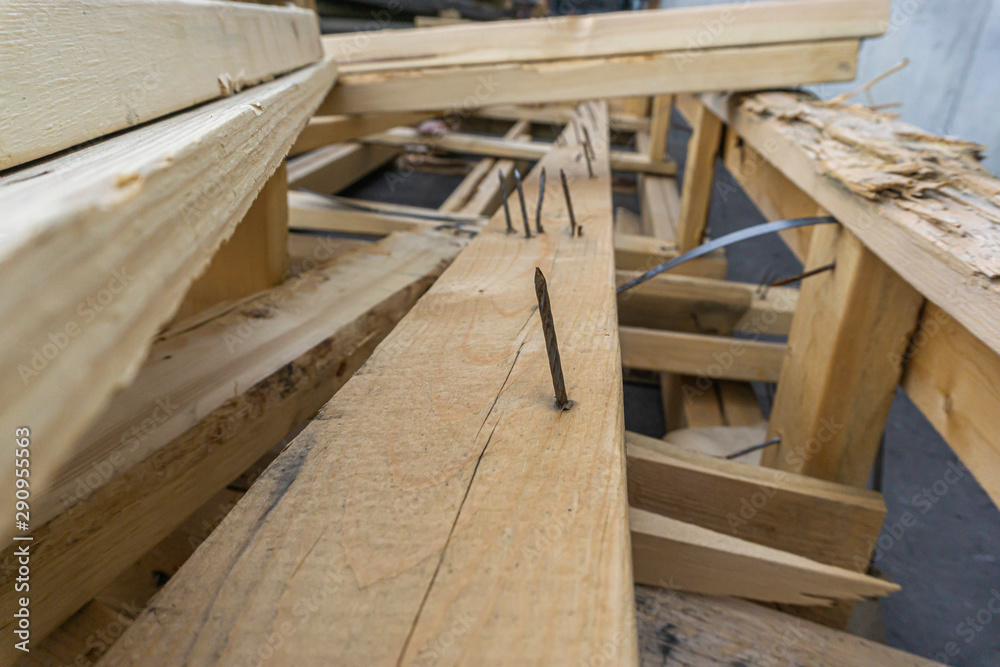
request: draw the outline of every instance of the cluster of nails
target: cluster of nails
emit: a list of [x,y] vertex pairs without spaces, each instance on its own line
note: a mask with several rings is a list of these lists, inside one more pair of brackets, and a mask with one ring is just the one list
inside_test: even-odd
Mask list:
[[[571,197],[566,177],[564,170],[560,169],[560,174],[563,191],[571,224],[571,236],[576,237],[582,236],[582,226],[577,224],[573,210]],[[514,172],[524,227],[525,237],[529,239],[532,237],[520,172],[516,168]],[[545,233],[542,224],[542,208],[544,199],[546,178],[546,172],[544,166],[541,170],[538,200],[536,208],[536,234]],[[508,234],[515,233],[508,204],[505,179],[503,171],[499,169],[498,174],[500,182],[501,194],[506,220]]]

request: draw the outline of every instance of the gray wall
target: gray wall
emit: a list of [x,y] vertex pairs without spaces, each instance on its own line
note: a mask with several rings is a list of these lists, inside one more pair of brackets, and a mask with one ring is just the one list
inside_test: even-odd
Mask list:
[[[881,37],[867,40],[862,44],[857,78],[854,83],[818,85],[810,88],[825,98],[856,88],[909,57],[910,65],[874,87],[872,93],[876,104],[899,102],[903,107],[890,110],[899,113],[903,119],[933,133],[950,135],[981,143],[987,147],[985,165],[995,174],[1000,174],[1000,0],[893,0],[889,30]],[[734,0],[661,0],[661,8],[727,3]],[[854,100],[864,103],[862,95]]]

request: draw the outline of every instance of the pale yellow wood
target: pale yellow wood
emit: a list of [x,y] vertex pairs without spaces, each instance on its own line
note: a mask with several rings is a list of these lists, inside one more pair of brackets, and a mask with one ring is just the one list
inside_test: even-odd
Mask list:
[[[1000,505],[1000,432],[997,421],[1000,410],[1000,357],[937,306],[929,303],[924,308],[920,326],[912,342],[902,381],[906,393],[930,421],[989,495],[995,504]],[[945,471],[946,480],[964,475],[964,470]]]
[[[368,32],[361,41],[354,35],[324,36],[325,52],[343,64],[345,71],[369,72],[406,66],[433,68],[480,63],[525,62],[654,53],[666,51],[676,52],[674,69],[679,73],[694,67],[706,52],[725,47],[867,37],[884,33],[889,10],[888,0],[818,0],[807,4],[792,2],[737,3],[718,7],[695,7],[649,12],[621,12],[584,16],[549,17],[542,19],[463,24],[421,30]],[[700,43],[709,23],[720,26],[706,46]],[[632,93],[620,92],[607,97],[621,97]]]
[[[938,663],[871,641],[796,618],[748,601],[730,598],[704,596],[641,586],[636,586],[637,617],[642,667],[662,667],[665,651],[669,651],[670,661],[695,667],[733,667],[750,659],[758,660],[759,664],[830,665],[878,665],[884,667],[935,667]],[[663,628],[669,628],[669,635],[664,637]]]
[[622,364],[627,367],[659,371],[666,371],[722,379],[776,382],[780,376],[786,347],[782,344],[720,336],[715,336],[645,329],[632,327],[620,327],[622,354]]
[[[643,235],[615,233],[615,262],[617,271],[644,272],[676,257],[678,253],[676,247],[671,243]],[[669,275],[682,275],[715,278],[724,278],[727,266],[724,252],[716,251],[697,259],[685,263],[669,271]]]
[[472,232],[486,221],[486,217],[443,212],[430,209],[372,202],[361,202],[344,198],[322,196],[309,192],[289,192],[288,197],[289,213],[288,226],[299,231],[323,231],[381,237],[397,231],[413,231],[437,229],[443,226],[463,227],[468,226]]
[[[187,516],[266,452],[303,426],[352,375],[465,244],[460,239],[437,233],[395,236],[262,293],[197,324],[181,323],[160,338],[132,386],[117,394],[103,415],[82,439],[75,454],[55,479],[50,493],[33,497],[32,637],[40,640],[88,601],[123,570],[173,530]],[[10,633],[17,599],[11,572],[0,573],[1,630]],[[12,657],[12,642],[0,645],[0,657]],[[13,558],[14,545],[5,548],[4,558]],[[326,259],[319,247],[314,260]]]
[[193,283],[175,316],[175,320],[183,319],[217,303],[237,300],[281,283],[288,271],[288,196],[286,168],[283,162],[260,191],[251,207],[232,235],[214,256],[206,272]]
[[288,188],[308,190],[325,194],[335,193],[349,186],[396,157],[401,153],[401,149],[392,147],[348,142],[320,148],[287,160]]
[[[474,167],[441,205],[438,210],[453,212],[461,210],[473,197],[485,178],[491,175],[493,169],[496,165],[496,160],[489,158],[483,158]],[[504,139],[511,140],[530,140],[530,122],[524,119],[520,119],[514,123],[504,135]],[[493,210],[487,214],[491,215]]]
[[655,161],[666,159],[667,143],[674,101],[674,95],[657,95],[652,98],[651,120],[649,134],[649,154],[651,159]]
[[434,117],[434,113],[399,112],[401,113],[326,116],[316,116],[310,120],[298,137],[289,152],[291,157],[320,147],[349,141],[380,132],[394,127],[414,124]]
[[704,234],[714,190],[716,158],[719,152],[722,133],[722,124],[718,117],[703,107],[699,106],[692,121],[693,129],[689,142],[682,186],[680,214],[677,225],[676,241],[680,252],[686,252],[701,244]]
[[[0,304],[0,317],[7,324],[0,345],[0,368],[9,381],[0,388],[0,428],[7,432],[28,425],[34,443],[45,443],[32,450],[32,494],[41,494],[75,442],[115,391],[133,380],[159,328],[172,317],[191,283],[205,269],[217,248],[230,236],[335,77],[335,65],[328,60],[241,93],[156,122],[0,178],[0,210],[4,210],[4,237],[0,243],[0,276],[7,290]],[[13,456],[0,462],[0,491],[14,497]],[[13,526],[13,513],[2,528],[8,536]]]
[[825,564],[780,550],[764,546],[640,509],[630,508],[629,519],[632,535],[633,569],[636,583],[702,594],[740,597],[767,602],[820,606],[829,606],[831,601],[839,599],[857,600],[863,597],[884,596],[899,590],[899,586],[849,570]]
[[687,61],[685,52],[662,52],[654,54],[588,58],[541,63],[506,62],[462,67],[415,68],[364,73],[343,73],[320,110],[325,115],[381,112],[433,110],[534,102],[552,102],[626,95],[647,95],[720,90],[750,90],[802,84],[849,80],[854,78],[859,44],[857,39],[838,40],[730,48],[715,48],[695,52],[693,59]]
[[6,0],[0,7],[0,51],[4,54],[0,93],[4,112],[0,118],[0,171],[157,118],[233,93],[320,60],[323,54],[315,13],[287,7],[256,7],[228,2],[198,2],[186,0],[101,0],[97,3],[57,0],[40,3],[29,0]]
[[[552,148],[552,144],[545,142],[526,142],[508,138],[499,138],[454,132],[450,132],[442,135],[424,134],[413,128],[400,127],[365,138],[363,142],[383,146],[397,146],[418,145],[429,146],[439,150],[521,160],[539,160]],[[646,172],[669,176],[676,172],[676,165],[669,161],[653,161],[648,156],[633,152],[618,150],[611,150],[610,155],[612,169],[618,171]]]
[[[770,289],[763,293],[753,284],[682,275],[667,272],[623,293],[618,299],[620,324],[630,326],[721,335],[725,335],[737,330],[753,334],[788,335],[798,300],[798,289],[779,287]],[[616,279],[620,285],[638,276],[638,271],[618,271]]]
[[[501,213],[476,237],[368,361],[251,488],[238,507],[157,597],[157,607],[173,613],[145,612],[105,659],[107,665],[250,660],[285,623],[294,623],[296,639],[275,647],[274,664],[374,664],[473,660],[479,664],[543,664],[554,656],[575,664],[614,644],[620,665],[636,664],[636,656],[623,448],[622,390],[615,319],[610,179],[605,105],[596,104],[579,118],[596,140],[595,179],[588,179],[571,134],[541,162],[552,173],[567,169],[585,236],[570,239],[564,205],[554,196],[543,213],[547,233],[528,240],[505,234]],[[568,412],[556,410],[532,281],[536,265],[546,273],[569,395],[577,404]],[[294,616],[297,605],[313,599],[318,590],[327,596],[306,619]],[[454,633],[454,643],[437,641],[458,622],[476,631]],[[529,202],[537,195],[538,179],[533,172],[524,183]]]
[[820,562],[856,571],[866,571],[886,513],[886,506],[878,493],[776,470],[710,456],[628,431],[627,436],[629,501],[631,506],[694,524],[722,533],[799,555]]
[[[930,135],[913,126],[862,108],[826,105],[803,94],[762,93],[740,101],[739,106],[731,108],[729,97],[718,95],[702,96],[703,101],[768,161],[855,234],[880,259],[992,349],[1000,352],[1000,285],[981,277],[1000,275],[995,248],[1000,241],[1000,206],[993,201],[1000,183],[978,163],[979,145]],[[916,193],[933,192],[944,187],[942,196],[920,197]],[[905,173],[895,173],[891,165],[911,164]]]

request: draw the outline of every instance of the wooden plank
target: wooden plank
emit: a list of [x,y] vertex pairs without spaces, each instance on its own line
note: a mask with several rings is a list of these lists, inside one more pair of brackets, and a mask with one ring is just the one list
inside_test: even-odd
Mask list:
[[0,36],[0,49],[5,55],[0,83],[0,96],[6,109],[0,124],[0,171],[240,90],[322,59],[323,54],[315,14],[300,9],[246,6],[238,3],[140,0],[104,0],[86,5],[70,0],[57,0],[42,7],[29,0],[9,0],[0,7],[0,23],[7,27]]
[[625,367],[680,373],[719,379],[776,382],[781,374],[785,346],[781,344],[726,337],[653,330],[622,326],[620,330],[622,353],[622,363]]
[[902,369],[896,361],[904,353],[915,328],[922,300],[921,295],[872,253],[849,230],[829,224],[813,231],[807,269],[835,262],[836,268],[807,279],[802,285],[797,317],[793,321],[769,426],[769,438],[780,437],[782,442],[764,452],[763,464],[860,487],[867,484]]
[[885,504],[878,493],[796,474],[714,457],[682,448],[667,442],[627,431],[629,505],[756,543],[792,553],[823,563],[857,571],[866,571],[886,513]]
[[[485,158],[479,161],[476,165],[440,206],[438,210],[454,212],[461,210],[473,197],[485,178],[491,175],[497,162],[490,158]],[[530,141],[530,132],[531,126],[529,121],[522,119],[515,122],[504,135],[504,139],[517,141],[522,140]],[[492,210],[486,215],[492,215]]]
[[230,237],[214,256],[206,272],[193,283],[175,316],[175,320],[183,319],[218,303],[240,299],[281,283],[288,272],[288,197],[286,168],[283,162],[260,191],[249,210]]
[[[195,277],[204,270],[216,248],[231,234],[334,79],[334,63],[322,62],[245,92],[145,126],[100,143],[0,178],[0,207],[5,213],[5,235],[0,245],[0,277],[11,287],[0,301],[0,315],[8,324],[0,349],[0,368],[7,377],[21,378],[0,388],[0,427],[10,432],[21,426],[30,426],[32,440],[45,445],[34,450],[31,470],[32,494],[41,493],[74,440],[81,434],[115,390],[133,379],[159,327],[172,316]],[[0,463],[0,491],[13,493],[13,458]]]
[[[623,233],[615,233],[615,256],[616,268],[620,271],[644,272],[677,256],[678,252],[674,244],[647,236]],[[684,275],[717,278],[724,278],[727,266],[724,252],[716,251],[670,270],[670,275]]]
[[636,598],[639,641],[642,667],[660,667],[666,655],[678,664],[702,667],[732,667],[737,664],[854,665],[878,665],[886,667],[934,667],[938,663],[871,641],[793,617],[748,601],[731,598],[704,596],[637,585]]
[[[637,180],[637,186],[644,233],[665,241],[676,243],[677,224],[680,213],[680,196],[675,178],[659,177],[639,173]],[[652,159],[663,159],[664,155],[657,158],[650,152],[651,140],[649,134],[640,131],[636,136],[637,152],[650,154]]]
[[850,39],[737,48],[720,48],[697,51],[694,60],[686,60],[686,52],[677,52],[557,61],[549,63],[509,63],[349,74],[342,75],[319,111],[322,115],[463,108],[527,102],[549,102],[631,95],[671,94],[712,90],[748,90],[853,79],[856,67],[858,40]]
[[695,61],[708,50],[701,45],[708,24],[719,25],[707,46],[712,48],[867,37],[884,33],[890,5],[887,1],[867,2],[860,0],[821,0],[805,5],[793,2],[770,2],[654,11],[610,13],[596,16],[516,20],[442,27],[429,29],[365,34],[362,42],[356,35],[324,36],[324,50],[343,64],[345,71],[368,72],[406,67],[436,68],[498,62],[527,62],[579,58],[606,57],[674,51],[677,71],[696,66]]
[[401,149],[349,142],[320,148],[287,160],[289,188],[302,189],[327,194],[339,192],[385,164],[401,153]]
[[924,308],[920,326],[909,349],[902,384],[907,394],[930,421],[996,504],[1000,507],[1000,441],[998,437],[996,417],[1000,412],[1000,357],[937,306],[929,303]]
[[328,145],[346,142],[390,129],[390,128],[415,124],[434,117],[434,113],[400,112],[398,113],[353,115],[318,116],[312,118],[300,134],[290,150],[288,155],[293,156]]
[[[183,325],[162,335],[132,386],[118,394],[82,441],[74,458],[60,470],[50,493],[33,498],[32,638],[38,640],[53,630],[229,482],[236,478],[263,454],[303,426],[352,375],[465,244],[447,235],[427,233],[418,235],[396,235],[261,294],[194,326]],[[10,634],[17,605],[13,569],[0,574],[5,584],[0,596],[3,631]],[[9,641],[0,650],[5,658],[12,658],[13,648]],[[8,563],[15,557],[13,545],[3,552]]]
[[[757,285],[692,276],[674,275],[668,271],[620,295],[618,299],[620,324],[629,326],[719,335],[726,335],[735,330],[753,334],[787,335],[790,330],[798,299],[798,290],[791,288],[771,288],[765,293],[760,292]],[[636,271],[618,271],[615,278],[620,285],[639,275]]]
[[[552,104],[541,106],[515,105],[501,105],[482,107],[474,111],[475,116],[493,119],[514,121],[527,120],[533,123],[556,125],[566,124],[574,115],[574,108],[570,105],[561,105]],[[616,113],[613,109],[608,119],[611,130],[630,132],[635,132],[648,129],[650,119],[625,113]]]
[[[828,106],[804,96],[784,93],[765,93],[730,104],[727,97],[711,95],[702,99],[748,143],[767,157],[768,161],[839,220],[894,271],[990,347],[1000,352],[1000,286],[988,279],[1000,276],[995,249],[1000,243],[1000,207],[992,200],[998,187],[997,179],[985,172],[975,159],[980,147],[969,143],[935,137],[907,124],[856,107]],[[886,161],[896,164],[913,164],[915,169],[904,174],[893,174]],[[933,193],[938,187],[945,188],[939,196]]]
[[722,134],[722,124],[718,117],[699,104],[693,123],[693,131],[689,141],[681,197],[681,208],[677,226],[677,243],[679,252],[686,252],[701,244],[704,236],[714,189],[714,180],[716,158],[719,152]]
[[666,159],[668,134],[670,126],[674,100],[674,95],[657,95],[652,98],[651,122],[649,132],[649,155],[652,160],[661,160]]
[[[484,664],[545,662],[547,655],[577,663],[609,645],[616,645],[619,664],[635,663],[624,468],[621,387],[615,317],[609,170],[605,139],[596,141],[595,179],[588,179],[570,132],[566,148],[556,147],[542,162],[552,174],[567,169],[585,236],[570,239],[564,204],[552,197],[543,212],[546,232],[529,240],[505,234],[502,212],[471,243],[355,376],[257,481],[236,509],[158,596],[157,607],[172,613],[146,612],[104,659],[108,665],[185,660],[252,659],[287,622],[295,627],[295,640],[282,643],[271,659],[279,663],[326,662],[378,664],[434,659],[450,664],[464,656]],[[551,380],[531,282],[536,265],[547,274],[569,394],[577,405],[567,413],[554,408]],[[579,117],[594,137],[608,137],[604,104]],[[300,620],[293,609],[323,591],[315,612]],[[436,641],[458,621],[477,631],[455,634],[455,643]],[[535,541],[556,524],[561,536],[540,546]],[[534,173],[524,183],[529,202],[538,194]],[[188,622],[192,617],[211,619],[203,625]]]
[[389,206],[372,202],[372,208],[356,208],[345,204],[343,198],[327,197],[308,192],[290,192],[288,196],[289,208],[289,227],[299,231],[320,231],[381,237],[399,231],[431,230],[446,225],[465,225],[476,227],[486,222],[484,217],[438,212],[433,209],[421,209],[417,207]]
[[[417,145],[430,146],[438,150],[520,160],[538,161],[552,148],[552,144],[545,142],[527,142],[510,139],[452,132],[441,135],[420,133],[417,129],[400,127],[364,138],[364,142],[386,146],[400,146]],[[628,151],[612,150],[610,154],[612,170],[653,173],[663,175],[673,175],[676,171],[676,165],[669,161],[652,161],[648,156]]]
[[900,589],[897,585],[845,569],[832,566],[636,508],[630,508],[629,515],[632,537],[633,569],[636,583],[702,594],[741,597],[760,601],[802,605],[829,606],[831,601],[840,599],[857,600],[863,597],[884,596]]
[[[824,209],[769,162],[763,155],[741,140],[731,128],[726,128],[723,146],[723,162],[727,169],[765,218],[770,221],[829,214]],[[812,226],[781,231],[781,237],[796,256],[804,262],[808,256],[809,242],[813,230]]]

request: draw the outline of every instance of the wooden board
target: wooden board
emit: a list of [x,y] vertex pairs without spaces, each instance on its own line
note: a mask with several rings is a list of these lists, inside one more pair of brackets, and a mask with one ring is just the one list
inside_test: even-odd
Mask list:
[[[335,77],[334,63],[325,61],[245,92],[169,118],[0,179],[0,206],[5,212],[5,235],[0,244],[0,278],[10,288],[0,300],[0,316],[8,324],[0,346],[0,368],[7,378],[19,378],[0,387],[0,428],[13,433],[14,427],[27,426],[35,443],[31,470],[32,493],[41,493],[74,440],[81,434],[115,390],[133,379],[158,328],[172,316],[195,277],[202,272],[221,243],[232,233]],[[13,459],[0,463],[1,491],[13,494]]]
[[332,194],[344,189],[385,164],[400,154],[402,149],[349,142],[324,147],[299,155],[287,161],[288,178],[288,188],[308,190],[324,194]]
[[677,70],[683,70],[711,48],[867,37],[884,33],[890,5],[886,0],[820,0],[805,4],[798,2],[763,2],[652,11],[613,13],[458,25],[410,31],[369,32],[361,38],[355,34],[323,37],[325,52],[344,64],[345,72],[363,72],[420,67],[425,68],[500,62],[526,62],[676,51]]
[[643,586],[636,586],[636,603],[642,667],[662,667],[664,662],[695,667],[734,667],[738,665],[878,665],[886,667],[934,667],[938,663],[874,642],[802,620],[745,600],[704,596]]
[[[707,49],[691,61],[684,60],[685,52],[678,52],[568,60],[538,63],[505,63],[464,67],[419,68],[343,75],[319,110],[323,115],[400,111],[463,109],[512,103],[564,101],[626,95],[646,95],[719,90],[749,90],[854,79],[859,41],[849,39],[750,47]],[[678,68],[678,57],[686,65]]]
[[[802,94],[763,93],[741,101],[718,95],[703,96],[703,101],[767,160],[849,229],[888,266],[995,351],[1000,352],[1000,287],[991,278],[1000,277],[996,249],[1000,243],[1000,207],[994,202],[1000,183],[979,165],[976,156],[981,147],[965,142],[928,135],[917,128],[861,108],[823,105]],[[909,164],[906,173],[894,173],[894,165]]]
[[838,599],[856,600],[862,597],[884,596],[900,589],[896,585],[848,570],[827,565],[783,551],[763,546],[643,510],[632,508],[628,512],[632,535],[633,568],[636,583],[711,595],[735,596],[761,601],[803,605],[826,606]]
[[631,368],[679,373],[721,379],[776,382],[781,374],[785,346],[781,344],[727,337],[654,330],[622,326],[620,330],[623,366]]
[[[297,432],[352,375],[466,243],[463,239],[440,233],[399,234],[327,264],[320,250],[313,258],[324,265],[200,322],[185,322],[160,337],[134,383],[120,393],[82,441],[74,458],[61,470],[50,493],[33,501],[32,638],[43,638],[176,527],[191,513],[285,438]],[[17,596],[13,584],[14,571],[3,571],[0,598],[3,631],[10,633]],[[0,656],[11,657],[11,643],[0,646]],[[13,559],[13,545],[2,554],[7,562]]]
[[[158,596],[157,611],[145,613],[106,657],[108,665],[188,660],[234,662],[253,659],[274,633],[294,630],[294,641],[283,641],[270,659],[282,664],[458,661],[464,656],[480,664],[585,661],[612,645],[620,665],[636,662],[624,467],[622,394],[614,300],[609,171],[605,140],[595,142],[597,179],[589,179],[571,133],[566,148],[555,148],[542,162],[552,174],[566,168],[585,235],[571,239],[562,200],[551,195],[544,211],[545,234],[528,239],[505,234],[502,213],[466,249],[354,377],[272,465],[220,527]],[[572,411],[556,410],[532,282],[536,265],[547,274]],[[599,103],[580,118],[594,137],[607,138],[606,108]],[[533,172],[524,185],[527,199],[534,202],[539,182]]]
[[0,8],[0,50],[4,55],[0,80],[0,105],[5,109],[0,121],[0,170],[2,170],[242,89],[319,60],[323,53],[315,14],[301,9],[252,6],[240,3],[186,0],[101,0],[85,3],[68,0],[55,0],[41,4],[28,0],[7,0]]
[[705,455],[656,439],[629,432],[627,436],[629,505],[753,542],[796,554],[816,561],[852,570],[866,571],[886,513],[885,505],[878,493],[767,468]]
[[402,113],[357,115],[317,116],[312,118],[298,137],[290,150],[288,155],[293,156],[328,145],[346,142],[369,135],[378,133],[394,127],[415,124],[434,117],[431,113],[400,112]]

